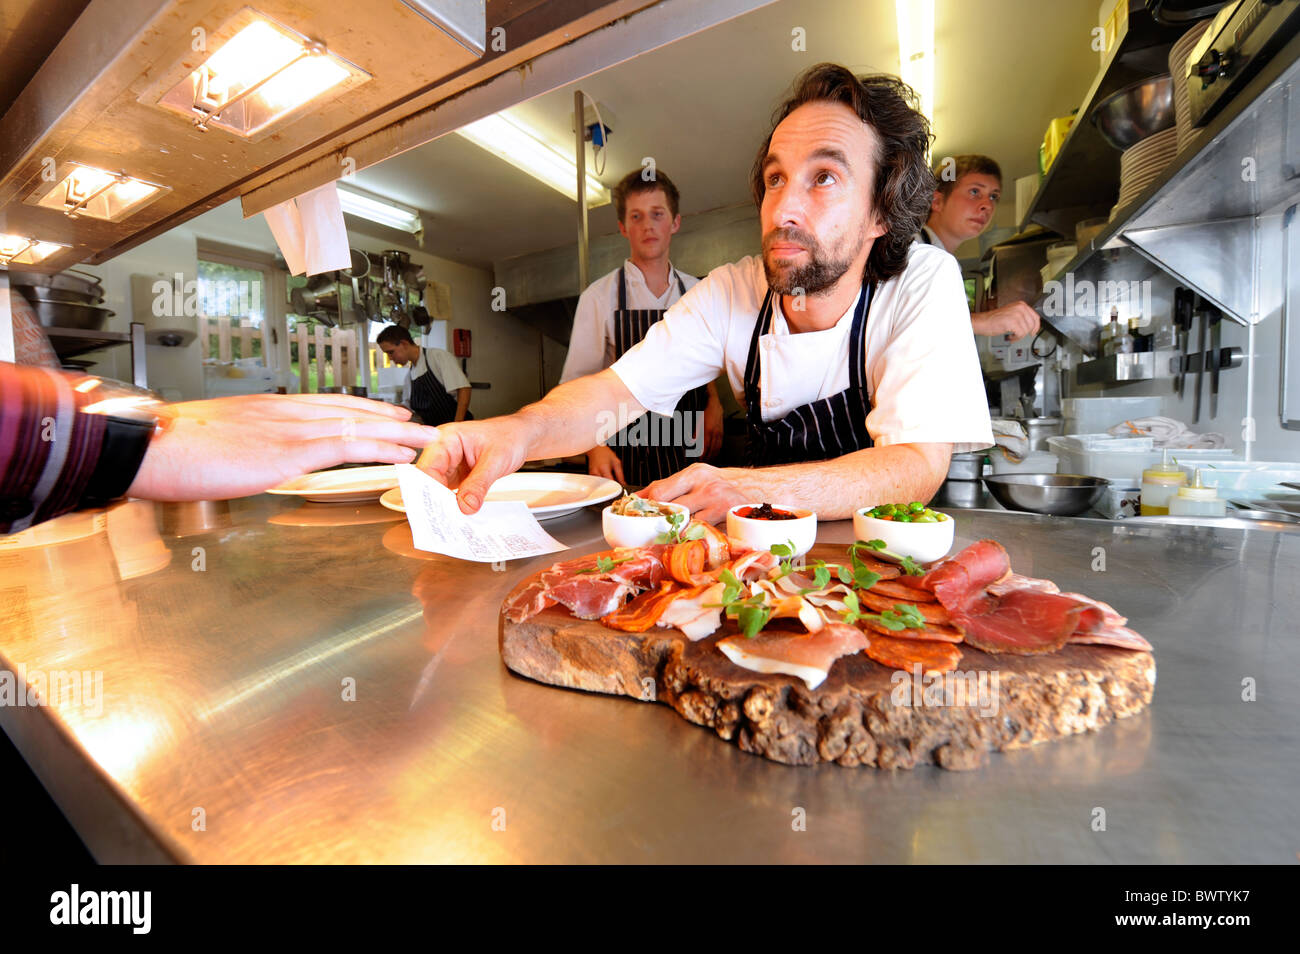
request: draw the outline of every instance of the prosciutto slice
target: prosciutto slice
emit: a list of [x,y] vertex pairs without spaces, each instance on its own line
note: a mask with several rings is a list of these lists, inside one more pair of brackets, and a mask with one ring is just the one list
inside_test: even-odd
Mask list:
[[718,640],[717,648],[738,666],[759,673],[790,675],[803,680],[809,690],[814,690],[825,681],[834,662],[843,656],[859,652],[867,648],[868,640],[861,630],[848,624],[834,622],[826,624],[818,633],[803,634],[764,629],[751,639],[739,634]]
[[587,579],[575,577],[550,586],[547,594],[549,598],[569,609],[574,616],[581,619],[597,619],[612,613],[621,607],[626,600],[637,592],[633,586],[615,580]]
[[1138,633],[1121,625],[1109,625],[1092,632],[1077,632],[1071,635],[1067,642],[1071,644],[1088,644],[1103,645],[1126,649],[1153,652],[1153,646]]
[[1025,576],[1013,572],[1001,581],[988,586],[985,591],[991,595],[1000,596],[1014,590],[1025,589],[1048,593],[1059,593],[1059,588],[1053,581]]
[[665,598],[670,600],[658,618],[657,625],[661,627],[674,627],[680,630],[692,641],[697,641],[713,633],[722,625],[721,599],[725,588],[724,584],[717,583],[687,588]]
[[[619,608],[628,597],[657,586],[669,578],[664,559],[669,548],[663,544],[645,547],[613,549],[554,564],[510,600],[503,610],[508,619],[518,624],[558,603],[564,605],[579,618],[591,619],[608,614]],[[600,571],[598,566],[601,559],[614,561],[610,570]]]

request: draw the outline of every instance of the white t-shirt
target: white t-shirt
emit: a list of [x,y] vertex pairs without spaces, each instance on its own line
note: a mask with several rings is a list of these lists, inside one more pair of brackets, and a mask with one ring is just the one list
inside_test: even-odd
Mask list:
[[[559,383],[564,383],[575,378],[599,372],[615,362],[615,332],[613,315],[617,305],[619,269],[615,269],[589,286],[580,297],[576,311],[568,351]],[[626,279],[626,305],[629,310],[665,310],[682,296],[676,279],[679,275],[687,291],[700,281],[693,276],[674,270],[670,273],[669,286],[662,297],[651,294],[640,268],[626,259],[622,267]]]
[[[866,328],[865,371],[872,407],[865,424],[877,446],[914,442],[952,443],[954,452],[982,449],[994,443],[987,402],[961,275],[956,260],[940,248],[913,243],[904,273],[874,289]],[[768,286],[760,256],[715,268],[652,328],[645,338],[612,366],[640,404],[663,415],[669,413],[684,393],[726,372],[736,398],[744,405],[744,373],[752,332]],[[832,396],[849,386],[848,341],[856,300],[832,328],[791,334],[777,297],[770,331],[759,340],[761,415],[766,422],[782,418],[796,407]]]
[[409,370],[403,387],[402,404],[410,407],[412,380],[426,374],[429,369],[429,364],[425,359],[426,351],[433,366],[433,371],[449,394],[454,395],[460,389],[472,386],[462,371],[455,357],[445,350],[431,347],[421,349],[420,355]]

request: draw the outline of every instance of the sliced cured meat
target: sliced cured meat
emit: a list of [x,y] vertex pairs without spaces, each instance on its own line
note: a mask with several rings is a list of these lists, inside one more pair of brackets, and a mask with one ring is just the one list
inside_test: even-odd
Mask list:
[[842,623],[829,623],[817,633],[802,634],[770,630],[761,631],[752,639],[739,634],[718,640],[717,648],[735,664],[754,672],[790,675],[803,680],[809,690],[814,690],[823,683],[836,659],[864,650],[868,643],[866,636],[855,627]]
[[708,545],[702,540],[694,540],[669,546],[664,555],[664,562],[671,577],[686,586],[698,585],[707,565],[708,555]]
[[611,628],[628,632],[645,632],[654,626],[671,600],[671,595],[677,585],[671,581],[664,581],[658,590],[644,593],[630,601],[621,608],[601,618],[602,623]]
[[555,605],[555,600],[548,595],[548,587],[539,581],[535,581],[519,591],[502,609],[509,621],[520,623],[525,621],[548,607]]
[[1082,602],[1098,609],[1101,614],[1101,619],[1097,621],[1097,630],[1106,627],[1124,627],[1128,619],[1119,614],[1113,607],[1106,603],[1078,593],[1061,593],[1062,596]]
[[986,592],[997,597],[1014,590],[1025,589],[1049,593],[1059,593],[1059,588],[1053,581],[1025,576],[1013,572],[1001,581],[986,586]]
[[1153,648],[1149,642],[1138,633],[1122,625],[1110,625],[1088,633],[1075,632],[1068,639],[1068,644],[1084,644],[1103,645],[1126,649],[1151,652]]
[[751,596],[764,592],[767,605],[771,608],[771,619],[788,618],[798,619],[809,632],[818,632],[825,624],[825,618],[815,605],[800,594],[786,594],[779,589],[774,581],[763,580],[751,584],[750,591]]
[[777,567],[779,560],[777,556],[768,551],[758,550],[751,550],[745,554],[725,564],[725,568],[730,570],[741,582],[751,582],[761,579],[766,578],[769,572]]
[[567,607],[573,615],[581,619],[597,619],[611,613],[620,608],[627,598],[635,593],[635,588],[625,583],[612,580],[591,579],[576,577],[549,586],[548,597]]
[[719,568],[732,559],[733,555],[729,539],[726,534],[709,524],[699,520],[692,520],[687,529],[697,526],[702,528],[704,535],[700,539],[705,543],[707,552],[706,559],[706,567],[710,569]]
[[722,618],[721,600],[725,586],[720,583],[693,587],[667,594],[665,598],[667,604],[660,614],[657,625],[661,627],[674,627],[680,630],[692,641],[697,641],[713,633],[721,626]]
[[875,559],[865,555],[859,550],[857,558],[859,563],[869,570],[879,575],[882,580],[893,580],[904,575],[900,567],[895,564]]
[[862,624],[873,633],[898,639],[919,640],[928,640],[951,643],[958,643],[963,642],[964,638],[962,631],[952,626],[933,624],[927,624],[925,628],[919,630],[915,629],[891,630],[879,623],[866,619]]
[[907,585],[895,580],[882,580],[871,586],[871,592],[887,597],[912,603],[929,602],[936,602],[933,592],[916,587]]
[[1010,574],[1010,561],[1006,550],[994,540],[979,540],[921,577],[924,587],[934,593],[938,601],[951,611],[985,592],[986,587],[1003,580]]
[[879,613],[894,610],[897,605],[906,604],[915,606],[928,623],[947,624],[952,620],[949,612],[941,605],[937,603],[884,597],[874,589],[867,591],[857,591],[860,604]]
[[915,665],[920,664],[923,673],[944,672],[954,670],[962,657],[961,651],[954,645],[942,642],[899,638],[872,634],[865,652],[868,657],[886,667],[907,671],[912,670]]
[[950,609],[953,624],[962,630],[967,643],[989,653],[1036,654],[1054,651],[1062,646],[1076,630],[1093,628],[1101,612],[1095,608],[1060,595],[1027,590],[1015,590],[998,597],[985,597],[971,601],[967,606]]

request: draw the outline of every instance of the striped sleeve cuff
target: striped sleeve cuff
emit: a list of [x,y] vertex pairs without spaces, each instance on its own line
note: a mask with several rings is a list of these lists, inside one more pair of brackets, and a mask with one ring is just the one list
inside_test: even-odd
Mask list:
[[0,533],[13,533],[76,508],[98,463],[105,425],[102,415],[76,413],[92,399],[74,388],[75,378],[57,371],[0,363]]

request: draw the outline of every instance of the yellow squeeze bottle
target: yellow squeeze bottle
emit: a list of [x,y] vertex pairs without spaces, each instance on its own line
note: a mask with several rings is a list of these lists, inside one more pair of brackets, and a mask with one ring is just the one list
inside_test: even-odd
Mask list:
[[1169,515],[1169,500],[1187,480],[1185,472],[1175,464],[1170,463],[1168,457],[1167,447],[1162,456],[1162,462],[1143,471],[1141,477],[1140,516]]

